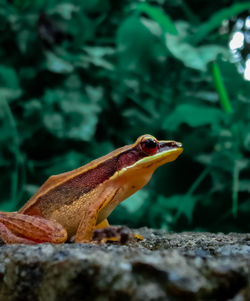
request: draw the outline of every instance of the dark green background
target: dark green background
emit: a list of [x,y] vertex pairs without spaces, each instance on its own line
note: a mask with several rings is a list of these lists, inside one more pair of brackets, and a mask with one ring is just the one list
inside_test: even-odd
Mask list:
[[[134,142],[141,134],[150,133],[160,139],[174,139],[183,142],[185,151],[177,161],[160,168],[154,175],[148,186],[120,205],[111,216],[111,221],[136,227],[144,225],[172,230],[249,231],[250,193],[250,83],[244,80],[230,61],[228,44],[234,18],[250,9],[250,3],[237,1],[205,1],[163,0],[143,2],[139,1],[97,0],[82,1],[2,0],[0,6],[0,172],[1,210],[16,210],[28,199],[49,176],[76,168],[120,146]],[[222,27],[222,20],[230,20],[226,29]]]

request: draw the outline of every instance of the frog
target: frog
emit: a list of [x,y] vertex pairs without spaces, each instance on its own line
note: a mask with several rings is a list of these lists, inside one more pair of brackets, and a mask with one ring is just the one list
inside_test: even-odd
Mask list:
[[95,229],[101,229],[109,226],[108,217],[119,204],[133,194],[144,187],[149,181],[157,168],[169,162],[176,160],[179,155],[183,152],[182,144],[173,140],[158,140],[152,135],[146,134],[141,136],[132,144],[121,147],[89,163],[71,171],[56,175],[51,175],[32,197],[26,202],[22,208],[15,212],[0,212],[0,237],[5,244],[28,244],[49,243],[60,244],[70,240],[79,243],[91,243]]

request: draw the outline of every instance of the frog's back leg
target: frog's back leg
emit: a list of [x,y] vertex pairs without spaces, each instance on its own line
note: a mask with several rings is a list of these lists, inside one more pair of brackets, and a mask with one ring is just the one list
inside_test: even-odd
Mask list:
[[31,244],[47,242],[54,243],[64,243],[67,239],[67,232],[64,227],[55,221],[50,220],[40,217],[36,216],[32,216],[14,212],[0,212],[0,238],[6,243],[18,243]]

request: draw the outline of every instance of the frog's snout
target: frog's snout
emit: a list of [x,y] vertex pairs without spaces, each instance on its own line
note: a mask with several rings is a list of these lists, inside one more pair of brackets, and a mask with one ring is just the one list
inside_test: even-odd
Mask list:
[[182,143],[174,141],[160,141],[159,144],[159,150],[160,152],[168,150],[182,148]]
[[176,142],[176,145],[178,148],[182,148],[182,143],[180,142]]

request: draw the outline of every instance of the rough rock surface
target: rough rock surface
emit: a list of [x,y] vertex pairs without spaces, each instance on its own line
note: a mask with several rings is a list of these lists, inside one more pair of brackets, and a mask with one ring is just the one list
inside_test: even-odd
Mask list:
[[142,228],[134,231],[146,237],[143,241],[128,241],[125,245],[109,244],[96,245],[90,244],[69,244],[59,245],[43,244],[30,246],[24,245],[1,245],[0,250],[0,301],[24,300],[54,301],[61,300],[79,301],[85,300],[89,301],[142,300],[236,300],[250,300],[250,234],[238,234],[186,233],[172,234],[157,230]]

